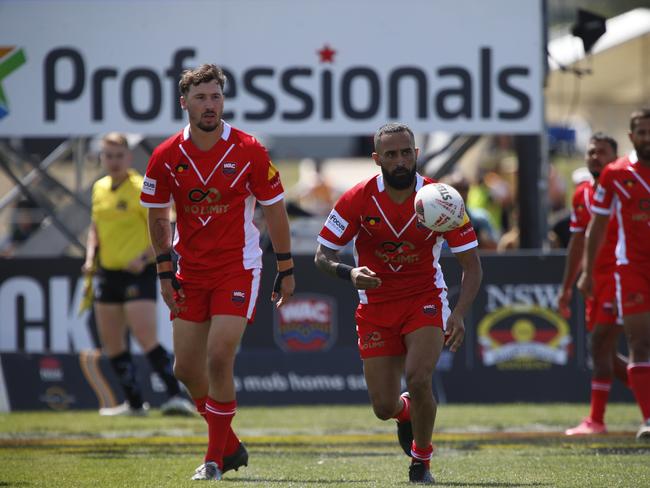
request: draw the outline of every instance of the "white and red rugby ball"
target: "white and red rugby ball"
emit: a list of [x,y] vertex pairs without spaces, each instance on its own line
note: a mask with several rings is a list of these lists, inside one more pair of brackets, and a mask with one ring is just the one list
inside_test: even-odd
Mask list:
[[422,187],[416,194],[414,202],[414,206],[417,218],[420,223],[429,229],[441,233],[448,232],[461,226],[467,222],[468,218],[466,214],[464,201],[459,193],[452,186],[442,183],[432,183]]

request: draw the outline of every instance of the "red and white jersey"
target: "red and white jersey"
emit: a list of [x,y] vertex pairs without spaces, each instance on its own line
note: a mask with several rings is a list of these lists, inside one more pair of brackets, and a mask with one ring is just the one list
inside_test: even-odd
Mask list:
[[270,205],[281,200],[284,195],[278,171],[273,165],[265,148],[252,136],[224,122],[223,134],[218,142],[208,151],[201,151],[191,142],[189,124],[184,130],[168,139],[157,147],[150,159],[144,180],[141,195],[141,204],[146,207],[166,207],[175,204],[177,219],[173,250],[179,255],[178,272],[182,278],[194,281],[210,281],[215,275],[262,267],[259,233],[253,222],[256,200],[263,205]]
[[[572,207],[570,223],[570,231],[573,233],[585,233],[588,225],[592,217],[593,198],[595,193],[595,185],[593,181],[586,181],[579,184],[576,188],[572,201]],[[597,273],[606,273],[613,272],[616,265],[615,249],[618,237],[618,224],[616,219],[610,219],[607,229],[606,239],[601,248],[595,262],[594,266]]]
[[[593,199],[592,212],[604,215],[612,214],[619,226],[617,243],[615,252],[617,265],[625,265],[630,263],[639,264],[650,264],[650,167],[644,166],[637,161],[636,154],[634,153],[629,156],[620,158],[614,163],[609,164],[601,174]],[[616,197],[618,205],[612,205]]]
[[430,179],[417,175],[414,193],[400,205],[394,202],[385,190],[383,178],[381,174],[358,184],[343,194],[329,215],[317,239],[319,243],[331,249],[340,250],[354,238],[354,253],[357,266],[366,266],[377,274],[382,281],[380,288],[359,291],[361,303],[376,303],[408,297],[434,289],[447,289],[439,262],[442,243],[446,239],[451,250],[456,253],[468,250],[478,245],[474,230],[469,220],[464,226],[444,234],[435,233],[418,223],[414,209],[415,194],[423,185],[433,183]]

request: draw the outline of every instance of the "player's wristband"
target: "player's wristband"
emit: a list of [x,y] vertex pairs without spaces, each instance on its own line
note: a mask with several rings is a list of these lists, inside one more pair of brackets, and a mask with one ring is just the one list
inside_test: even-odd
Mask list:
[[161,280],[166,279],[170,279],[171,281],[172,286],[175,290],[179,290],[181,287],[175,275],[172,271],[165,271],[157,273],[158,278]]
[[353,268],[352,266],[342,263],[338,263],[336,267],[336,275],[340,278],[346,280],[351,281],[351,272]]
[[292,259],[292,255],[291,252],[287,252],[285,253],[275,253],[277,262],[278,261],[285,261],[290,260]]
[[171,253],[164,253],[157,256],[156,257],[156,263],[171,262],[172,260],[172,258]]
[[289,269],[282,271],[278,271],[274,282],[274,286],[273,288],[274,292],[279,293],[281,288],[281,283],[283,279],[287,276],[293,275],[293,268],[289,268]]

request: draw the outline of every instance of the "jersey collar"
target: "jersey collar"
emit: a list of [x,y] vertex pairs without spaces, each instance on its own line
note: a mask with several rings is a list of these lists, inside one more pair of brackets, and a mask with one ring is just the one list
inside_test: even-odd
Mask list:
[[[226,121],[222,121],[223,125],[223,131],[221,137],[224,141],[228,141],[232,128]],[[183,142],[187,141],[191,139],[190,132],[190,124],[187,124],[183,130]]]

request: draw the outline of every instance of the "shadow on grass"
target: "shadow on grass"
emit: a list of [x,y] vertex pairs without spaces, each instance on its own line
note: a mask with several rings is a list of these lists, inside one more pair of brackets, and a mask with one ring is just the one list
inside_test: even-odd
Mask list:
[[263,484],[266,486],[271,486],[275,484],[297,483],[300,486],[314,484],[337,485],[337,486],[346,485],[351,485],[363,483],[369,483],[374,480],[349,480],[315,479],[311,480],[284,478],[279,479],[265,478],[239,478],[230,480],[225,478],[220,481],[222,482],[226,482],[249,483],[258,485]]
[[488,487],[501,488],[499,487],[509,488],[524,487],[533,486],[537,487],[546,486],[551,486],[551,483],[542,483],[538,482],[522,483],[500,482],[444,482],[446,483],[437,482],[438,486],[442,487],[447,486],[467,486]]
[[622,446],[620,447],[601,447],[592,449],[593,452],[597,454],[610,455],[646,455],[650,453],[650,446],[646,446],[626,447]]

